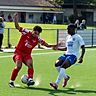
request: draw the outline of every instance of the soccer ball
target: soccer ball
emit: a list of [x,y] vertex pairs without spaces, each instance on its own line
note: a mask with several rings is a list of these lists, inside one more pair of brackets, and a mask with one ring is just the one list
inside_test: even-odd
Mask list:
[[22,75],[21,78],[21,82],[25,84],[27,84],[28,80],[28,76],[25,74],[26,75]]

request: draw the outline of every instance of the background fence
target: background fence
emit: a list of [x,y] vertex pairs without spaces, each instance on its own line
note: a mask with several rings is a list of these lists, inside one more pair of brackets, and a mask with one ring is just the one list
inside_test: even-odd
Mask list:
[[[4,48],[14,48],[17,44],[20,38],[21,34],[22,33],[18,32],[18,30],[14,28],[6,28],[4,34],[3,47]],[[48,43],[52,44],[56,44],[57,42],[57,29],[43,29],[43,31],[40,35],[40,37],[46,41]],[[28,29],[31,31],[32,31],[32,29]]]
[[[87,29],[85,30],[77,30],[78,35],[79,34],[83,37],[85,44],[86,47],[96,47],[96,29]],[[67,34],[66,30],[60,29],[62,30],[58,30],[58,41],[57,39],[58,42],[63,41],[67,40],[66,39]],[[64,46],[63,44],[62,46]]]
[[[43,29],[43,31],[40,35],[40,37],[44,39],[47,43],[54,44],[55,44],[61,41],[65,41],[67,35],[67,31],[64,29]],[[3,47],[6,48],[14,48],[17,44],[20,38],[21,34],[19,31],[14,28],[6,28],[5,30],[3,42]],[[88,47],[95,47],[96,45],[96,29],[88,29],[86,30],[78,30],[77,33],[81,35],[83,38],[85,42],[85,46]],[[31,30],[30,28],[29,30]]]

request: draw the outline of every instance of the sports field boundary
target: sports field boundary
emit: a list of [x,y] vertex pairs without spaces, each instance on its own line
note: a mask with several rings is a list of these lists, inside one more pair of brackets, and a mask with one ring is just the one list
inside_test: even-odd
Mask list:
[[[11,53],[12,51],[12,54],[15,50],[15,48],[11,49],[9,48],[5,48],[1,50],[3,50],[3,52],[7,52]],[[53,48],[47,48],[43,46],[43,47],[40,48],[36,47],[32,50],[47,50],[45,49],[49,50]]]
[[[40,53],[42,52],[37,53],[33,53],[30,55],[34,56],[39,55],[51,54],[55,53],[53,54],[61,53],[63,52],[57,51],[55,52],[46,52]],[[6,55],[8,56],[3,55],[1,56],[0,57],[1,58],[9,58],[13,56],[14,55]]]

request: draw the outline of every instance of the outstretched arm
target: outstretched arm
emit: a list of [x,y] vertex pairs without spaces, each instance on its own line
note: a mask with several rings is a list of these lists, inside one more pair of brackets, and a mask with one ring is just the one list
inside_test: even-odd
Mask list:
[[49,48],[52,47],[58,46],[56,45],[51,45],[45,42],[43,45]]
[[18,13],[15,13],[14,16],[14,20],[15,28],[19,30],[20,30],[20,27],[18,23]]
[[39,38],[39,43],[44,46],[49,48],[53,48],[53,50],[57,50],[66,51],[67,48],[65,48],[59,49],[59,48],[62,44],[62,42],[61,42],[57,44],[51,45],[53,44],[49,44],[43,40]]
[[64,48],[57,46],[56,46],[52,49],[56,50],[65,51],[68,49],[66,47],[62,47]]
[[50,45],[46,43],[43,45],[50,48],[51,46],[53,49],[54,50],[66,51],[68,49],[66,47],[62,48],[59,47],[61,43],[59,44],[54,45]]
[[64,41],[62,41],[58,43],[57,46],[53,47],[54,50],[66,51],[67,49],[67,47],[62,47],[62,45],[65,45]]

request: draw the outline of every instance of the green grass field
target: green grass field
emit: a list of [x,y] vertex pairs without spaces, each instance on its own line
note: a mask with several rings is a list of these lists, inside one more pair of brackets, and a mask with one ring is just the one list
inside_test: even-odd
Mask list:
[[[29,88],[20,81],[21,76],[27,72],[27,67],[23,65],[22,69],[19,74],[15,82],[15,84],[20,85],[14,88],[10,88],[8,85],[9,80],[12,69],[15,66],[13,61],[12,58],[13,53],[0,53],[0,89],[0,96],[96,96],[96,71],[95,56],[96,50],[95,48],[93,49],[86,49],[86,53],[84,58],[84,62],[80,65],[74,65],[68,69],[67,68],[67,73],[69,74],[71,78],[66,87],[67,88],[62,88],[62,84],[63,80],[60,84],[58,90],[54,90],[54,89],[50,87],[49,83],[52,81],[55,81],[58,73],[54,66],[54,63],[57,58],[62,54],[64,53],[60,51],[46,50],[34,50],[33,52],[34,68],[35,70],[34,79],[37,85],[38,86],[34,85],[34,86]],[[38,84],[39,81],[39,86]]]

